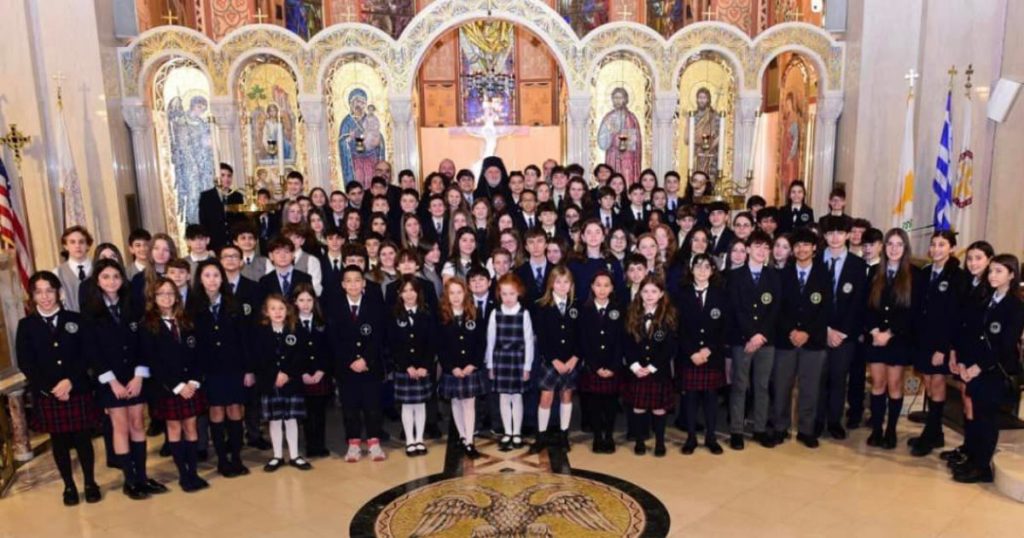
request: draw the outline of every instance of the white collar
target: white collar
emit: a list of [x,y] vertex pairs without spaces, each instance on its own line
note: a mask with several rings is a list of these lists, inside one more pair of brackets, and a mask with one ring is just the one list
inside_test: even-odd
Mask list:
[[503,304],[501,306],[502,313],[508,315],[518,314],[521,309],[521,305],[517,303],[511,307],[509,307]]
[[299,320],[304,322],[306,321],[310,321],[314,318],[313,317],[312,313],[308,314],[299,314]]
[[594,303],[595,307],[600,310],[600,309],[604,309],[608,307],[610,303],[610,301],[606,301],[606,302],[602,304],[598,302],[595,299]]
[[356,308],[360,307],[361,303],[362,296],[359,297],[357,301],[353,302],[351,298],[346,294],[346,298],[349,303],[350,307],[356,307]]
[[758,264],[749,260],[747,264],[749,270],[753,273],[758,273],[763,271],[764,265],[762,264]]
[[39,315],[45,318],[50,317],[57,315],[61,311],[61,307],[59,305],[52,311],[48,312],[44,312],[37,307],[37,311]]

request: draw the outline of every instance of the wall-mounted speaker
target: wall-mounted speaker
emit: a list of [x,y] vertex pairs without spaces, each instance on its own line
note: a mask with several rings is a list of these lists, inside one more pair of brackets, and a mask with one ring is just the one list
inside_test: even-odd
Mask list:
[[987,111],[988,118],[1000,123],[1004,121],[1012,108],[1016,97],[1021,87],[1021,83],[1006,79],[1000,79],[996,84],[990,95]]

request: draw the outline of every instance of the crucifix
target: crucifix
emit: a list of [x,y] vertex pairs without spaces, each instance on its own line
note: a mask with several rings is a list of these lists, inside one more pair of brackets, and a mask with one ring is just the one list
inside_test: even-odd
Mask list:
[[704,10],[703,15],[705,21],[710,21],[715,19],[716,15],[716,10],[713,10],[710,5]]
[[970,97],[970,91],[973,86],[972,79],[974,72],[973,68],[973,64],[970,64],[965,72],[966,77],[965,88],[967,96]]
[[958,72],[954,64],[947,72],[950,78],[949,82],[949,86],[950,90],[952,90],[954,79]]
[[920,77],[920,76],[912,67],[904,77],[909,82],[909,86],[912,93],[916,83],[916,79]]
[[167,25],[174,25],[178,22],[178,17],[174,14],[170,6],[168,5],[167,13],[161,17]]
[[268,17],[267,15],[263,13],[262,7],[261,7],[259,8],[258,8],[257,12],[254,16],[258,24],[264,24],[266,20]]
[[354,13],[352,3],[348,1],[345,5],[345,10],[341,14],[345,19],[339,22],[358,22],[358,18],[356,13]]
[[10,124],[8,133],[0,138],[0,144],[9,148],[12,152],[16,167],[20,173],[20,169],[22,157],[22,149],[31,142],[31,136],[26,135],[17,129],[17,124]]

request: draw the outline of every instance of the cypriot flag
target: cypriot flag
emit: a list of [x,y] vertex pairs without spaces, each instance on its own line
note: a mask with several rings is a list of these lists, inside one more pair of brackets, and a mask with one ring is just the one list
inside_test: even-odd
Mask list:
[[904,138],[902,146],[899,168],[899,174],[895,185],[892,210],[892,226],[901,228],[909,233],[913,226],[913,203],[915,178],[914,165],[914,104],[913,79],[911,79],[911,90],[907,100],[907,107],[904,131]]

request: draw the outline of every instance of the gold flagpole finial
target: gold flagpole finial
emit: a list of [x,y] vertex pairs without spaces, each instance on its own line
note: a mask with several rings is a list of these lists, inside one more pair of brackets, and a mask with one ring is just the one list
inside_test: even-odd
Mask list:
[[947,72],[950,78],[949,83],[949,87],[951,91],[954,83],[954,79],[958,72],[955,65],[953,65]]
[[24,134],[18,129],[17,124],[10,124],[8,133],[0,138],[0,144],[9,148],[12,152],[14,159],[16,168],[18,169],[20,175],[20,169],[22,158],[22,149],[31,142],[32,137]]
[[966,95],[970,98],[970,91],[973,86],[972,82],[972,78],[974,73],[973,64],[970,64],[965,72],[966,77],[965,86]]
[[908,81],[910,94],[913,95],[916,82],[916,78],[917,80],[920,76],[919,72],[918,74],[915,69],[911,68],[904,77]]

